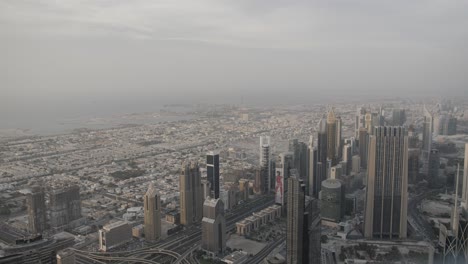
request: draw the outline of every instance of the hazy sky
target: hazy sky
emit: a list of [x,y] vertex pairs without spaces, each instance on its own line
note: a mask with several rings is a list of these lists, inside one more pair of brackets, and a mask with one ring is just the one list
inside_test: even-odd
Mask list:
[[69,107],[81,108],[94,104],[118,106],[121,102],[127,106],[179,101],[213,102],[217,99],[239,102],[242,95],[248,103],[264,97],[266,101],[277,102],[312,101],[327,95],[345,94],[400,95],[422,92],[426,94],[464,94],[468,89],[468,0],[389,1],[361,0],[324,0],[312,1],[270,0],[53,0],[0,0],[0,107],[1,117],[28,114],[33,109],[52,112]]

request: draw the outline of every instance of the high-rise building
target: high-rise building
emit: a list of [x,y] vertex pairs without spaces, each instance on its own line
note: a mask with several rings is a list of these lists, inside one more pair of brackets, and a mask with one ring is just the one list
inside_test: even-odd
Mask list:
[[296,176],[293,176],[288,179],[287,216],[287,238],[286,242],[287,254],[287,263],[296,264],[307,263],[303,261],[303,254],[304,224],[305,186],[303,181]]
[[325,119],[321,119],[318,124],[317,143],[317,163],[316,176],[318,180],[314,181],[320,183],[316,187],[316,196],[319,192],[321,187],[321,182],[327,178],[327,134],[326,121]]
[[277,204],[284,205],[284,194],[287,189],[287,180],[290,176],[291,170],[293,167],[293,153],[281,153],[278,157],[276,162],[276,166],[275,173],[276,173],[275,180],[276,183],[275,188],[275,201]]
[[408,153],[408,179],[409,183],[418,183],[419,169],[420,149],[409,148]]
[[404,127],[376,127],[373,134],[369,140],[368,174],[367,181],[366,206],[364,224],[364,234],[366,238],[388,238],[392,239],[399,238],[406,238],[407,234],[408,174],[408,139]]
[[249,180],[247,179],[240,179],[239,182],[239,186],[240,198],[245,201],[247,201],[249,196]]
[[219,199],[215,199],[207,198],[204,203],[203,208],[202,231],[202,248],[216,255],[222,254],[226,248],[226,223],[224,213],[224,206],[223,202]]
[[365,116],[366,112],[365,108],[361,107],[359,108],[358,108],[356,112],[355,123],[355,138],[358,138],[359,136],[359,129],[365,127]]
[[328,111],[326,123],[327,143],[327,159],[331,160],[333,166],[337,161],[337,133],[338,135],[337,128],[337,119],[335,115],[333,107]]
[[111,249],[119,246],[128,242],[132,239],[132,229],[128,222],[123,221],[119,221],[109,224],[105,225],[102,229],[99,230],[99,247],[100,251],[104,251],[105,252]]
[[81,218],[81,209],[80,188],[76,185],[71,186],[52,190],[49,194],[50,215],[50,219],[51,227],[58,229],[62,229],[66,227],[70,222]]
[[406,120],[406,114],[405,109],[393,109],[392,112],[392,124],[395,126],[402,126],[405,124]]
[[432,113],[429,112],[425,106],[423,110],[424,112],[423,128],[422,143],[422,151],[423,159],[427,162],[429,161],[428,160],[432,145],[433,125],[433,117]]
[[33,234],[41,234],[46,228],[46,215],[47,213],[45,203],[45,195],[43,189],[39,187],[33,187],[32,192],[27,195],[27,199],[28,225],[29,232]]
[[465,147],[464,164],[464,169],[462,195],[462,204],[466,211],[467,210],[468,212],[468,143],[465,143]]
[[271,168],[270,163],[271,160],[270,155],[270,137],[268,136],[264,136],[260,137],[260,172],[261,176],[259,184],[259,187],[262,193],[266,194],[270,192],[270,185],[271,187],[270,178],[271,173],[270,168]]
[[358,155],[354,155],[352,158],[352,173],[357,174],[361,173],[360,172],[361,165],[360,156]]
[[368,142],[369,134],[367,129],[363,128],[362,127],[359,131],[359,155],[361,163],[361,168],[366,169],[367,169],[368,149]]
[[339,223],[344,216],[345,208],[345,192],[344,186],[339,180],[335,179],[328,179],[322,182],[322,189],[320,194],[321,206],[321,215],[322,219],[326,221],[330,221],[335,223]]
[[152,183],[151,183],[144,197],[144,232],[146,240],[153,241],[158,240],[161,236],[161,209],[160,196],[158,192]]
[[220,178],[219,156],[219,153],[209,152],[207,155],[207,178],[210,183],[211,190],[211,194],[210,197],[214,197],[215,199],[219,198]]
[[201,181],[200,169],[198,163],[192,162],[184,164],[179,178],[180,200],[180,221],[182,225],[190,225],[194,223],[200,222],[202,218],[203,198],[203,187]]
[[308,171],[308,146],[307,144],[303,142],[299,142],[298,144],[299,154],[298,161],[299,159],[299,167],[297,168],[299,175],[305,179],[307,179]]
[[308,169],[307,190],[307,195],[308,195],[312,197],[318,198],[318,194],[320,189],[319,185],[321,184],[320,180],[322,180],[318,177],[319,173],[317,172],[318,166],[317,167],[318,157],[318,152],[317,147],[314,146],[313,138],[312,135],[309,141],[308,152]]
[[345,175],[349,175],[351,173],[352,163],[352,155],[353,155],[352,151],[351,144],[345,144],[343,147],[342,161],[346,162],[346,167],[343,168],[343,172]]
[[439,151],[436,149],[431,149],[429,156],[427,180],[428,180],[430,186],[434,186],[434,185],[437,181],[439,176],[440,160]]
[[337,161],[336,162],[340,159],[341,159],[342,155],[342,121],[341,117],[336,117],[336,129],[335,148],[335,153]]
[[287,256],[287,263],[320,263],[321,256],[320,243],[320,215],[318,209],[317,200],[305,195],[305,185],[302,179],[298,177],[297,173],[293,169],[292,176],[288,180],[288,191],[287,222],[287,236],[286,240]]

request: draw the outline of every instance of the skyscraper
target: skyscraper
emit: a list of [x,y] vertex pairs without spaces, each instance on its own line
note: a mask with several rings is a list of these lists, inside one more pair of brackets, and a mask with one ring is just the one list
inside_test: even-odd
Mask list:
[[425,161],[428,162],[428,160],[430,153],[432,145],[433,124],[433,116],[427,109],[425,105],[423,110],[424,114],[423,127],[422,148],[422,154]]
[[468,212],[468,143],[465,143],[465,147],[464,164],[464,170],[462,194],[462,204],[466,211],[467,210]]
[[392,110],[392,124],[395,126],[403,126],[406,121],[406,114],[405,109],[398,109],[396,108]]
[[351,173],[352,163],[352,151],[351,144],[345,144],[343,147],[342,161],[346,162],[346,167],[343,168],[343,171],[345,175],[349,175]]
[[376,127],[373,134],[370,138],[369,143],[368,171],[364,231],[365,238],[406,238],[407,234],[408,176],[408,139],[404,127]]
[[200,171],[198,163],[191,162],[184,164],[179,178],[180,200],[180,221],[182,225],[190,225],[193,223],[200,222],[202,218],[203,198],[203,187],[201,182],[201,178]]
[[336,117],[336,128],[335,147],[335,153],[337,161],[335,163],[343,156],[341,156],[342,154],[342,121],[341,117]]
[[287,238],[286,243],[287,253],[287,264],[300,264],[305,263],[303,260],[303,240],[304,232],[303,227],[304,223],[305,187],[302,180],[295,176],[288,178],[287,217]]
[[320,190],[321,186],[321,182],[326,179],[327,175],[327,135],[326,120],[321,118],[318,124],[317,143],[317,167],[316,171],[317,179],[318,180],[314,181],[320,183],[316,187],[317,195]]
[[337,144],[337,119],[334,112],[333,108],[331,108],[328,113],[327,118],[326,124],[327,142],[327,159],[332,161],[332,165],[336,165],[335,164],[337,160],[337,148],[336,150]]
[[317,164],[318,160],[318,152],[317,147],[314,146],[313,138],[311,135],[308,148],[308,179],[307,184],[308,186],[307,191],[308,191],[307,195],[317,198],[320,187],[316,187],[321,184],[320,180],[322,179],[317,176],[319,175],[317,171],[318,168]]
[[80,188],[76,185],[55,189],[49,193],[50,217],[50,222],[52,227],[56,229],[62,229],[66,227],[71,221],[81,218],[81,209]]
[[284,194],[287,189],[287,180],[290,176],[291,170],[293,167],[293,153],[281,153],[278,157],[276,162],[276,166],[275,173],[276,173],[275,180],[276,185],[275,186],[275,202],[278,204],[284,205]]
[[27,199],[28,223],[28,228],[30,233],[35,234],[39,234],[43,232],[46,228],[46,212],[47,214],[45,203],[45,195],[43,189],[38,187],[33,187],[31,193],[27,195]]
[[366,169],[367,169],[368,149],[368,139],[369,137],[368,130],[364,128],[361,128],[359,131],[359,155],[361,163],[361,168]]
[[320,263],[321,256],[320,243],[320,215],[318,209],[317,200],[311,197],[305,195],[305,185],[302,179],[299,178],[296,171],[292,169],[292,174],[290,178],[288,178],[288,191],[287,222],[287,236],[286,240],[287,256],[287,263]]
[[225,251],[226,247],[226,223],[224,213],[224,206],[223,202],[219,199],[215,199],[207,198],[204,203],[203,208],[202,231],[202,248],[216,255],[221,254]]
[[339,223],[344,216],[345,208],[345,191],[344,186],[339,180],[335,179],[328,179],[322,182],[322,188],[320,196],[321,204],[321,216],[323,220]]
[[158,240],[161,236],[161,209],[160,196],[152,183],[151,183],[144,197],[144,228],[145,238],[150,241]]
[[270,185],[271,187],[270,178],[271,173],[270,170],[271,166],[270,165],[270,137],[268,136],[264,136],[260,137],[260,177],[260,189],[262,193],[266,194],[270,192]]
[[214,197],[215,199],[219,198],[220,186],[220,181],[219,183],[220,178],[219,161],[219,153],[209,152],[207,155],[207,178],[210,183],[211,191],[211,197]]
[[359,132],[360,128],[365,127],[365,116],[366,112],[365,108],[361,107],[359,108],[358,108],[356,112],[355,123],[355,138],[358,138],[359,136]]

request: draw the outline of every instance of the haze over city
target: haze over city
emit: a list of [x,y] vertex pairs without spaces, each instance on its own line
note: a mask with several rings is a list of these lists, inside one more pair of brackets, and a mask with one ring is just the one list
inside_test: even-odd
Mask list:
[[261,264],[468,264],[468,2],[460,0],[396,1],[346,0],[316,1],[257,0],[178,0],[0,0],[0,264],[40,263],[75,264],[108,263]]

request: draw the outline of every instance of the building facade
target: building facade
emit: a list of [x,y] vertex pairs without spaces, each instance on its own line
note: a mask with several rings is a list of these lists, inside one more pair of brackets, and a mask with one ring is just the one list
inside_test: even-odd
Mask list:
[[376,127],[373,134],[370,138],[369,145],[368,171],[364,231],[365,238],[390,238],[388,239],[406,238],[407,234],[408,174],[408,138],[404,127]]
[[211,193],[210,197],[214,197],[215,199],[219,198],[220,192],[220,172],[219,153],[209,152],[207,155],[207,160],[206,164],[207,168],[207,179],[210,184],[210,189]]
[[190,225],[194,223],[200,222],[202,218],[203,198],[203,187],[201,182],[201,178],[200,169],[198,163],[190,162],[184,164],[179,178],[180,200],[180,223],[183,225]]
[[161,236],[161,207],[160,196],[152,183],[151,183],[144,197],[144,229],[145,239],[151,241],[158,240]]
[[203,208],[202,231],[202,248],[207,251],[215,255],[220,255],[225,252],[226,246],[226,222],[224,214],[224,205],[222,201],[218,199],[207,198],[204,203]]

